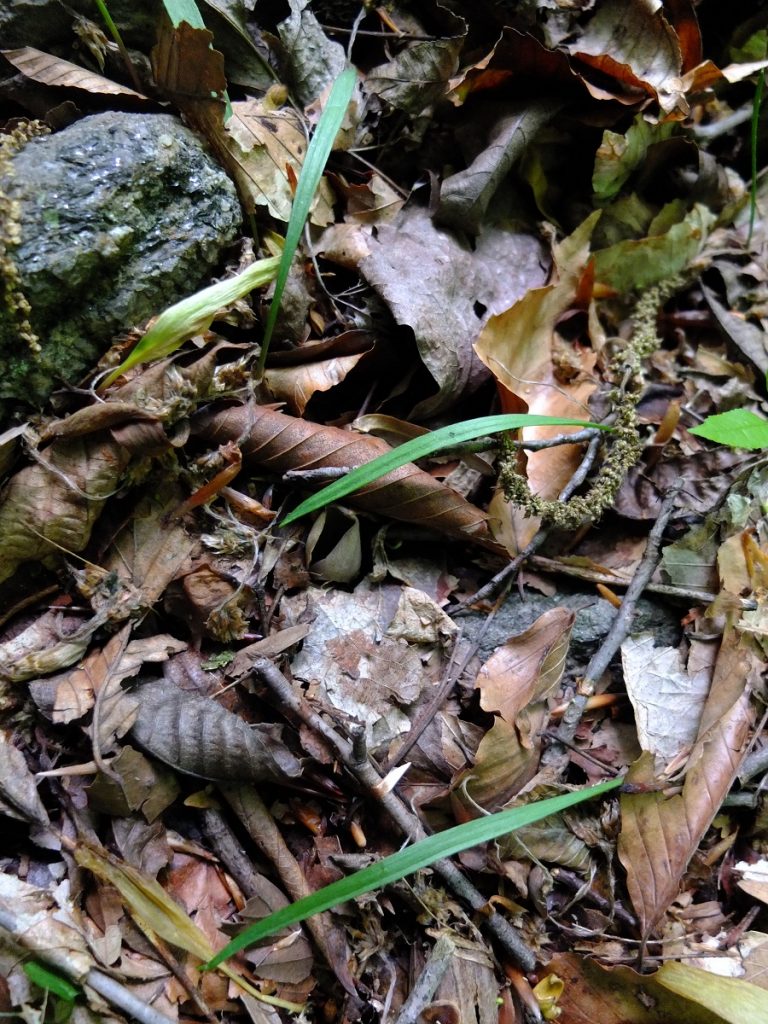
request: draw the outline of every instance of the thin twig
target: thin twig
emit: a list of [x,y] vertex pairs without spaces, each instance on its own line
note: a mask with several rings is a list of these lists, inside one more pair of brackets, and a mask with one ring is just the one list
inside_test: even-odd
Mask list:
[[441,936],[436,942],[422,971],[401,1009],[395,1024],[416,1024],[420,1014],[431,1000],[448,968],[451,960],[456,955],[456,945],[446,936]]
[[557,738],[544,754],[542,764],[555,764],[563,768],[567,763],[568,756],[566,744],[572,744],[588,699],[594,693],[596,684],[607,669],[629,632],[639,599],[646,588],[659,562],[664,532],[674,512],[677,497],[683,482],[679,480],[667,493],[656,521],[650,533],[643,557],[628,588],[607,635],[588,665],[584,676],[579,682],[576,693],[562,719],[557,732]]
[[[280,702],[327,741],[350,772],[370,795],[378,801],[406,838],[413,842],[425,838],[427,834],[420,820],[402,801],[398,795],[382,786],[382,777],[367,757],[360,759],[355,756],[354,745],[344,738],[303,700],[276,666],[265,657],[254,660],[253,670],[278,698]],[[432,865],[452,891],[469,905],[472,910],[483,913],[483,923],[504,948],[507,953],[526,972],[533,971],[536,961],[534,955],[507,920],[494,910],[489,910],[487,901],[451,860],[441,859]]]

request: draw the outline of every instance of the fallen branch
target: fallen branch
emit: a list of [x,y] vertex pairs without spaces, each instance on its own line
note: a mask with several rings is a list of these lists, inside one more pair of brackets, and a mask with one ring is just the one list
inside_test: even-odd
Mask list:
[[[428,835],[420,820],[386,784],[363,750],[361,729],[357,729],[357,743],[346,740],[304,701],[277,667],[266,658],[258,658],[253,665],[253,671],[271,690],[283,706],[293,711],[300,719],[328,742],[348,770],[358,781],[368,794],[376,799],[408,840],[416,841]],[[482,924],[497,940],[513,960],[526,972],[533,971],[536,961],[534,955],[507,920],[489,907],[487,901],[451,860],[442,858],[432,865],[456,896],[462,899],[474,910],[483,914]]]

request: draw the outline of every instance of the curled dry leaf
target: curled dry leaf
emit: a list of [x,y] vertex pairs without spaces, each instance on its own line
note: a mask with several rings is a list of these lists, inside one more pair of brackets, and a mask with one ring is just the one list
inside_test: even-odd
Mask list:
[[184,773],[211,780],[254,781],[268,779],[281,781],[300,775],[300,764],[275,734],[276,730],[268,726],[249,726],[236,715],[222,708],[215,700],[185,693],[166,680],[155,680],[143,684],[136,694],[139,703],[138,714],[131,733],[134,740],[155,757]]
[[[353,468],[370,461],[391,449],[384,442],[369,436],[362,436],[334,427],[322,426],[291,417],[271,409],[250,404],[198,416],[194,423],[194,432],[207,443],[218,444],[239,438],[243,459],[282,473],[288,470],[332,467]],[[500,554],[506,553],[490,538],[485,513],[411,463],[392,472],[350,496],[348,503],[363,510],[428,527],[453,537],[474,543]]]
[[2,731],[0,735],[0,813],[43,826],[49,825],[48,815],[38,794],[35,779],[27,764],[23,754],[13,743],[9,733]]
[[22,563],[33,560],[47,562],[62,548],[76,553],[84,548],[106,499],[115,489],[128,461],[128,454],[112,440],[102,436],[55,443],[38,455],[40,461],[23,469],[13,476],[0,502],[0,581],[9,578]]

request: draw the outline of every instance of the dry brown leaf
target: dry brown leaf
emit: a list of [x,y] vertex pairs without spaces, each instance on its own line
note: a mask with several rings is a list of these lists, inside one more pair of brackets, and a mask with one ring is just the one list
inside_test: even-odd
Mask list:
[[301,772],[300,764],[278,738],[274,727],[260,725],[249,727],[241,718],[225,709],[214,700],[182,691],[174,683],[162,679],[144,683],[132,696],[139,705],[131,736],[149,753],[183,773],[214,780],[283,780],[297,777]]
[[128,461],[128,454],[110,438],[94,437],[57,442],[38,454],[39,462],[21,470],[12,477],[0,501],[0,581],[9,578],[23,562],[35,560],[50,564],[61,551],[80,552],[85,546],[106,499],[115,489]]
[[567,609],[555,608],[543,614],[526,630],[497,649],[480,670],[475,684],[483,710],[499,712],[501,716],[481,740],[473,767],[462,772],[452,783],[454,807],[465,805],[461,816],[473,816],[471,804],[497,807],[508,802],[533,775],[538,767],[541,739],[548,717],[546,699],[556,691],[562,677],[575,615]]
[[[298,366],[274,367],[268,368],[264,375],[263,381],[271,398],[285,403],[291,413],[298,416],[303,414],[309,401],[315,393],[328,391],[344,380],[349,373],[372,347],[369,341],[367,348],[354,354],[341,355],[319,361],[304,363]],[[317,346],[309,346],[310,351]]]
[[90,71],[71,62],[31,47],[25,47],[13,50],[4,50],[0,52],[14,67],[28,78],[47,86],[61,88],[72,88],[85,91],[97,95],[122,95],[134,97],[146,103],[153,102],[139,92],[119,84],[103,76]]
[[10,734],[0,730],[0,813],[46,827],[49,823],[48,815],[38,794],[35,779],[22,752],[14,745]]
[[[689,759],[682,793],[668,797],[657,791],[621,795],[622,825],[617,852],[627,873],[627,885],[644,936],[648,936],[677,893],[687,865],[736,777],[745,751],[753,715],[750,703],[750,691],[763,666],[749,642],[731,627],[724,635],[716,662],[710,693],[703,711],[697,738]],[[626,781],[644,787],[656,784],[651,755],[645,754],[631,768]]]
[[[558,380],[555,366],[556,348],[555,328],[561,317],[577,302],[588,261],[590,236],[599,216],[599,211],[586,219],[574,232],[555,247],[553,279],[547,286],[528,290],[524,297],[504,312],[491,318],[483,329],[475,345],[476,354],[491,371],[501,386],[503,411],[514,413],[521,412],[588,419],[586,403],[595,386],[590,377],[595,361],[594,352],[573,352],[581,369],[574,381]],[[532,490],[546,499],[556,498],[576,469],[581,456],[579,447],[567,445],[531,453],[527,457],[527,476]],[[512,551],[522,549],[538,528],[538,519],[524,518],[520,511],[498,499],[489,511],[502,522],[501,535]],[[526,428],[523,436],[528,439],[549,437],[569,432],[569,428]]]
[[[382,440],[294,418],[268,408],[254,405],[244,405],[213,413],[205,413],[195,419],[194,428],[196,435],[208,443],[217,444],[239,439],[244,459],[281,473],[288,470],[327,467],[353,468],[391,450]],[[504,551],[491,539],[486,522],[488,516],[455,492],[412,464],[408,464],[348,497],[348,503],[357,508],[428,527],[462,540],[480,545],[499,554]]]
[[[212,33],[204,29],[194,29],[184,22],[175,29],[164,16],[159,32],[159,40],[151,55],[154,75],[159,87],[171,96],[193,125],[205,135],[236,183],[246,209],[253,212],[256,206],[266,206],[269,214],[279,220],[288,221],[293,199],[293,185],[298,177],[306,152],[308,140],[297,114],[291,108],[277,109],[268,95],[262,100],[250,99],[231,103],[232,115],[225,123],[222,99],[227,89],[222,54],[212,48]],[[310,214],[311,223],[326,225],[333,222],[333,193],[324,179],[316,191]]]

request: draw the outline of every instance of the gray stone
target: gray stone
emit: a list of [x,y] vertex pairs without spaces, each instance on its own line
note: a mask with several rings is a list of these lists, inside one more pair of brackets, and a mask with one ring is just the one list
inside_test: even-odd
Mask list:
[[[478,657],[484,662],[496,648],[531,626],[540,615],[556,607],[564,607],[576,613],[571,639],[571,657],[577,661],[584,661],[591,656],[608,633],[616,614],[616,609],[607,601],[597,596],[581,592],[567,592],[548,597],[537,592],[526,591],[524,601],[515,591],[504,603],[479,642]],[[653,630],[656,646],[669,645],[676,646],[680,640],[681,631],[678,612],[666,604],[652,598],[643,597],[639,599],[631,633]],[[462,625],[464,637],[471,641],[479,638],[488,615],[473,611],[457,620]]]
[[20,273],[22,289],[32,308],[31,323],[42,344],[42,353],[33,359],[21,344],[7,310],[0,310],[0,420],[13,400],[40,403],[61,383],[76,383],[107,349],[115,333],[133,327],[195,290],[237,234],[242,213],[234,186],[197,136],[170,115],[109,112],[88,117],[57,133],[30,141],[13,157],[12,172],[3,182],[6,193],[19,204],[21,243],[10,253]]

